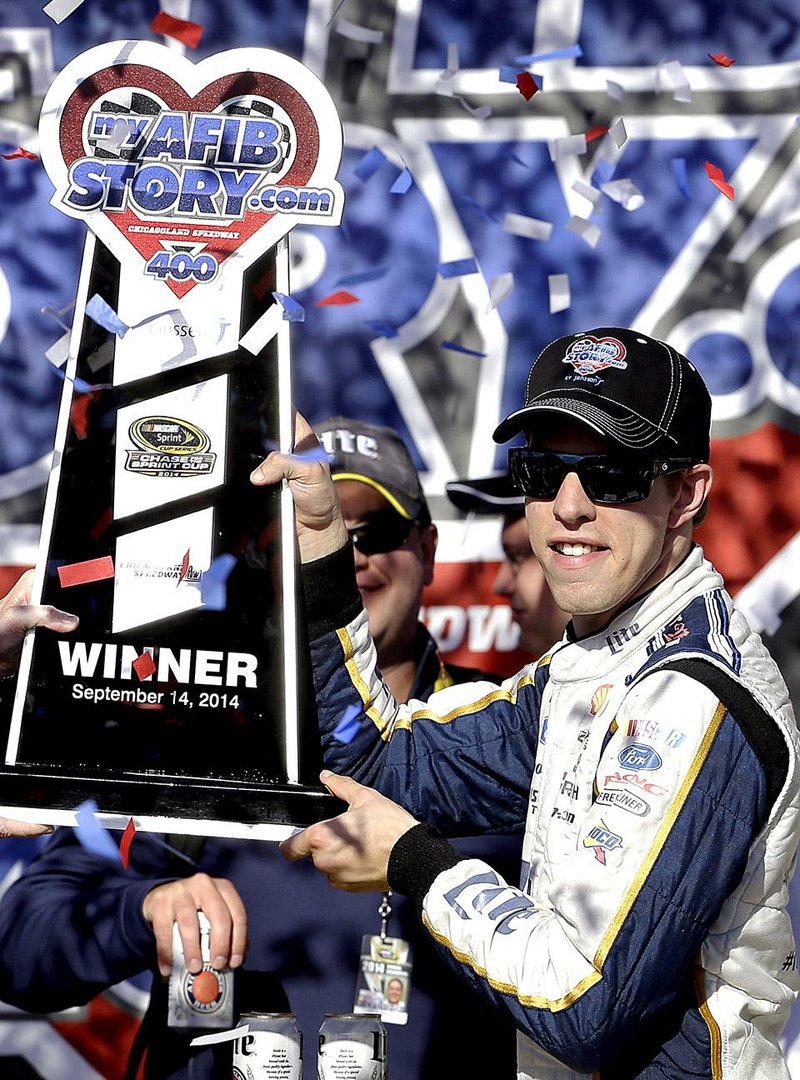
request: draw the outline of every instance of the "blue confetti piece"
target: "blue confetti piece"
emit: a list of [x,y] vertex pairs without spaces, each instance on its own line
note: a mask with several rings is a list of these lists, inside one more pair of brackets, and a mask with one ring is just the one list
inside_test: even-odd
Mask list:
[[611,162],[606,160],[602,160],[597,163],[592,174],[591,181],[594,186],[599,188],[602,184],[606,183],[612,178],[616,171],[616,166]]
[[477,261],[473,258],[468,258],[446,262],[441,262],[437,263],[437,269],[440,275],[444,278],[450,278],[470,275],[478,272]]
[[379,320],[364,320],[365,324],[375,331],[380,336],[389,339],[399,337],[399,332],[395,326],[391,323]]
[[283,309],[283,320],[293,322],[305,322],[305,309],[301,304],[289,295],[275,291],[271,294],[281,305]]
[[356,285],[381,279],[388,273],[389,267],[380,267],[375,269],[349,275],[340,279],[335,283],[337,287]]
[[390,193],[397,194],[404,194],[409,190],[413,183],[413,179],[409,170],[406,167],[395,180],[390,189]]
[[457,196],[456,201],[477,211],[483,217],[490,222],[498,224],[500,219],[496,216],[492,214],[484,207],[471,197],[467,196]]
[[522,65],[527,65],[539,62],[561,59],[576,58],[581,58],[583,55],[583,51],[580,45],[577,43],[574,45],[550,52],[520,56],[514,58],[515,63]]
[[200,582],[200,592],[204,607],[209,610],[225,610],[227,603],[227,580],[237,560],[231,553],[224,553],[212,561],[210,568],[202,576]]
[[312,447],[305,451],[295,452],[293,456],[306,461],[313,462],[318,461],[327,463],[332,460],[332,456],[328,454],[322,446]]
[[501,65],[499,69],[499,81],[516,85],[517,75],[519,72],[519,66]]
[[354,175],[363,182],[367,182],[388,159],[379,148],[375,146],[365,154],[358,165],[354,170]]
[[98,294],[94,294],[86,305],[85,312],[94,322],[122,338],[127,332],[129,328],[119,317],[115,311]]
[[76,836],[81,845],[88,851],[98,856],[116,862],[120,862],[120,853],[118,847],[107,831],[101,824],[96,816],[98,809],[97,803],[93,799],[89,799],[80,804],[76,809]]
[[486,353],[475,351],[462,346],[455,342],[449,340],[441,341],[441,347],[456,352],[475,357],[482,358],[486,356]]
[[363,710],[356,705],[350,705],[347,708],[332,734],[338,741],[346,744],[350,743],[361,728],[361,718],[363,714]]
[[671,165],[676,184],[683,195],[688,199],[692,198],[691,192],[689,188],[688,173],[686,159],[679,157],[671,159]]

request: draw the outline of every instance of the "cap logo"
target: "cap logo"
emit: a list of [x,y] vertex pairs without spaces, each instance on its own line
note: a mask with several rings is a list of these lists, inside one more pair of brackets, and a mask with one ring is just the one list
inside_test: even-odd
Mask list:
[[625,360],[626,352],[625,346],[619,340],[608,337],[598,339],[590,335],[585,335],[570,345],[562,362],[573,366],[576,372],[581,375],[591,375],[610,367],[624,369],[628,366]]

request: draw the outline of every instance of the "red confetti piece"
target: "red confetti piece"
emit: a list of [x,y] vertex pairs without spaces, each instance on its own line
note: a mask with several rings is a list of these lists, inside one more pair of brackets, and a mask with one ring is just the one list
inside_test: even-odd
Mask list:
[[534,95],[538,92],[539,88],[532,76],[529,72],[519,72],[516,76],[516,84],[519,91],[526,101],[530,101]]
[[89,533],[91,539],[96,542],[101,538],[113,520],[113,510],[109,505],[92,527]]
[[86,394],[75,394],[70,410],[70,423],[75,433],[80,440],[86,438],[88,432],[89,420],[88,412],[91,404],[94,399],[99,396],[99,392],[94,391]]
[[601,137],[608,132],[608,127],[604,125],[597,125],[590,128],[586,133],[585,138],[587,143],[588,143]]
[[132,663],[132,667],[140,681],[143,681],[156,671],[156,666],[150,652],[146,651]]
[[188,571],[190,563],[190,550],[187,550],[183,558],[178,579],[179,583],[184,580]]
[[346,290],[339,290],[330,294],[324,298],[315,302],[314,306],[338,306],[354,304],[360,302],[360,298]]
[[717,64],[726,68],[731,66],[732,64],[736,63],[735,59],[728,57],[725,53],[721,52],[717,54],[706,53],[710,59]]
[[733,201],[735,194],[734,189],[725,179],[722,170],[711,162],[705,161],[705,170],[709,179],[729,200]]
[[2,156],[5,160],[9,160],[23,158],[34,160],[38,160],[40,156],[35,153],[29,151],[23,148],[18,148],[9,154],[3,154]]
[[202,37],[204,28],[201,24],[177,18],[161,10],[150,23],[150,28],[154,33],[168,36],[180,41],[190,48],[197,48]]
[[64,588],[114,577],[114,565],[111,556],[103,557],[58,567],[58,573],[61,586]]
[[123,833],[120,843],[120,856],[123,867],[127,870],[129,865],[130,850],[136,831],[134,820],[130,818]]

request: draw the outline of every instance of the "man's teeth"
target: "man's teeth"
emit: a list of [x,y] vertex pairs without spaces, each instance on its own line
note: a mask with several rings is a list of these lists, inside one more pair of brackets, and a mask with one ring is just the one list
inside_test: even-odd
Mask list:
[[591,554],[596,548],[585,544],[577,543],[560,543],[555,546],[561,554],[569,556],[578,556]]

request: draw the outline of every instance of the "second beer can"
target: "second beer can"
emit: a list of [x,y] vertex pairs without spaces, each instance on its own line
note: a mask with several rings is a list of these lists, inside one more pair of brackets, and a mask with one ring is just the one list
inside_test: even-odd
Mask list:
[[290,1013],[242,1013],[240,1019],[240,1026],[247,1026],[249,1031],[233,1041],[233,1080],[302,1080],[302,1037],[295,1015]]
[[386,1053],[386,1031],[379,1014],[328,1014],[320,1028],[318,1048],[317,1080],[387,1080]]

